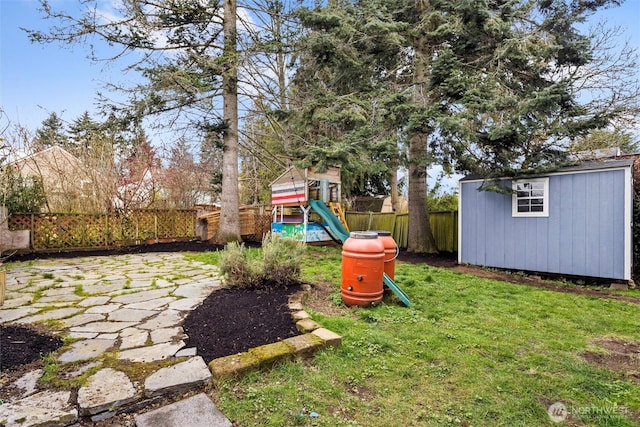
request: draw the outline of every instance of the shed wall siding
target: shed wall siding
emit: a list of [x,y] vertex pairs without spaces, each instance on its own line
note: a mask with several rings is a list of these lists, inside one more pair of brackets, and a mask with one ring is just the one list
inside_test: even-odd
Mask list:
[[[625,230],[625,211],[625,171],[621,169],[583,173],[549,176],[549,217],[512,217],[512,195],[476,191],[482,183],[471,181],[461,183],[461,225],[460,262],[491,267],[582,276],[625,279]],[[510,182],[505,180],[504,184],[510,187]]]

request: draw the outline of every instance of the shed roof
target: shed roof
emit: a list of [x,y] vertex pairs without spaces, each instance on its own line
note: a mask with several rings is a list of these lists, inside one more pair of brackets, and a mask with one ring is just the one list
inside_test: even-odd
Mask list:
[[[619,158],[607,160],[593,161],[584,162],[580,164],[562,167],[553,171],[536,175],[531,175],[527,177],[541,176],[545,176],[557,174],[571,173],[573,172],[577,173],[590,171],[611,169],[629,167],[633,167],[636,157],[630,158]],[[473,174],[461,178],[460,181],[476,181],[486,178],[481,175]],[[503,177],[506,179],[511,179],[514,177]]]

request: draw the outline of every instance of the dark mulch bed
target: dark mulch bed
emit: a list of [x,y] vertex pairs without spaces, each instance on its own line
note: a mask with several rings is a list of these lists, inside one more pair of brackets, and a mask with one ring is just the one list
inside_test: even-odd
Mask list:
[[[55,258],[66,259],[87,256],[104,256],[133,254],[153,252],[202,252],[222,250],[223,246],[217,245],[204,241],[187,241],[183,242],[164,242],[152,244],[146,244],[134,246],[127,246],[104,249],[99,249],[47,252],[17,253],[11,256],[9,261],[27,261],[41,259],[48,259]],[[248,242],[247,246],[253,246],[259,244]]]
[[58,338],[39,331],[22,326],[12,325],[0,325],[0,371],[13,368],[33,362],[44,357],[49,353],[57,349],[62,346],[62,341]]
[[188,346],[197,348],[197,353],[208,363],[215,358],[243,352],[253,347],[276,342],[299,334],[294,325],[288,305],[289,296],[301,290],[299,284],[285,288],[277,288],[267,292],[248,289],[223,289],[215,292],[205,299],[202,305],[189,313],[185,320],[183,327],[188,337]]

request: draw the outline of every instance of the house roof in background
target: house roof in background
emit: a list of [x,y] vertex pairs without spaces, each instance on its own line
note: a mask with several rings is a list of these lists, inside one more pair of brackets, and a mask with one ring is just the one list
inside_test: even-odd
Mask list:
[[28,155],[11,162],[10,165],[21,163],[29,160],[34,158],[38,158],[43,156],[50,152],[58,152],[67,157],[73,159],[77,161],[79,159],[57,144],[37,152]]

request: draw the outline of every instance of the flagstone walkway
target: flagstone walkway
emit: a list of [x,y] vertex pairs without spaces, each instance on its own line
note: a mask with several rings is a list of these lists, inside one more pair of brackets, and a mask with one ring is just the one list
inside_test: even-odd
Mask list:
[[[163,395],[187,391],[205,385],[212,377],[209,369],[193,348],[185,348],[185,336],[180,325],[185,316],[222,284],[216,266],[190,260],[178,253],[149,253],[143,254],[34,261],[12,264],[7,272],[7,291],[5,303],[0,309],[0,323],[31,324],[42,321],[62,331],[62,335],[78,340],[57,355],[58,363],[74,367],[72,375],[80,376],[92,369],[93,374],[78,392],[46,390],[37,382],[44,372],[39,370],[28,373],[14,383],[0,386],[21,390],[20,396],[5,399],[0,387],[0,425],[25,427],[38,425],[57,426],[75,425],[81,416],[94,421],[108,418],[127,405],[137,405],[141,408]],[[179,362],[151,373],[142,384],[132,380],[123,372],[117,369],[117,360],[123,363],[154,362],[172,358]],[[217,425],[224,426],[232,424],[218,411]],[[116,360],[115,368],[102,366],[106,356]]]

